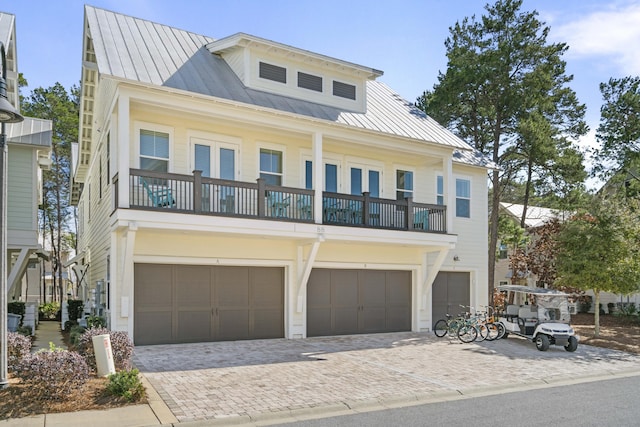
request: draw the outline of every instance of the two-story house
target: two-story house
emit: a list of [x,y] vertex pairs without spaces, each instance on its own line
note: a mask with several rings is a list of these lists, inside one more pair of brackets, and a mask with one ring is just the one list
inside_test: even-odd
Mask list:
[[[42,171],[48,169],[51,163],[50,152],[52,133],[52,121],[26,117],[21,123],[5,124],[5,133],[7,145],[7,255],[7,273],[8,301],[17,300],[27,300],[28,288],[29,284],[25,274],[29,265],[36,265],[38,257],[47,257],[38,240],[38,206],[42,201]],[[0,12],[0,40],[5,48],[7,100],[19,109],[19,99],[15,15]],[[30,285],[35,285],[35,292],[39,291],[37,282]]]
[[95,289],[112,329],[128,331],[137,345],[146,344],[407,331],[426,331],[448,311],[458,313],[460,305],[487,305],[487,169],[493,166],[476,151],[377,80],[382,71],[243,33],[217,39],[86,5],[83,42],[80,140],[75,172],[73,198],[79,209],[79,253],[75,260],[85,268],[88,284]]

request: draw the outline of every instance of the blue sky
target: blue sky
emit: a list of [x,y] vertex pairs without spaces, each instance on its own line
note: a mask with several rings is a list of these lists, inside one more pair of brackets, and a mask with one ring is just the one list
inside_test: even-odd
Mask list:
[[[446,69],[444,41],[449,34],[449,27],[465,17],[483,14],[486,0],[395,0],[391,2],[375,0],[325,0],[321,1],[299,0],[93,0],[91,5],[217,38],[243,32],[381,70],[385,73],[380,79],[412,103],[426,89],[430,89],[437,80],[438,72]],[[593,146],[595,128],[598,124],[601,99],[598,85],[612,77],[640,74],[640,0],[524,0],[523,10],[538,10],[540,19],[551,27],[549,42],[567,42],[571,48],[565,56],[569,73],[574,75],[573,87],[580,101],[587,104],[587,120],[592,130],[580,143]],[[84,2],[73,0],[15,0],[2,2],[0,10],[16,15],[18,55],[18,69],[29,81],[28,91],[37,87],[48,87],[58,82],[68,88],[80,81]]]

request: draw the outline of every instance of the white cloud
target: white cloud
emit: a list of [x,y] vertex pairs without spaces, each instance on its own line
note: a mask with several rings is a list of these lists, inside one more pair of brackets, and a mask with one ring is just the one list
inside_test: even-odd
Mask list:
[[596,11],[569,22],[559,23],[553,27],[552,36],[557,39],[566,42],[570,48],[568,54],[579,57],[586,57],[603,56],[617,65],[622,73],[628,75],[640,75],[640,51],[637,47],[640,43],[640,4],[628,4],[623,6],[609,5],[606,10]]

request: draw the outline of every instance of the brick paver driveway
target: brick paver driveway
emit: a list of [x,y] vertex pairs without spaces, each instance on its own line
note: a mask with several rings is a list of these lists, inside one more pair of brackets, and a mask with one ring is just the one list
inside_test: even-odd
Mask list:
[[414,401],[445,394],[465,394],[478,389],[509,390],[515,387],[582,377],[640,371],[640,356],[583,345],[574,353],[567,352],[562,348],[553,346],[546,352],[537,351],[533,343],[517,338],[489,342],[466,344],[437,338],[431,333],[391,333],[381,334],[314,338],[291,340],[284,339],[150,346],[136,347],[134,362],[180,421],[255,415],[308,408],[337,407],[353,408],[373,402]]

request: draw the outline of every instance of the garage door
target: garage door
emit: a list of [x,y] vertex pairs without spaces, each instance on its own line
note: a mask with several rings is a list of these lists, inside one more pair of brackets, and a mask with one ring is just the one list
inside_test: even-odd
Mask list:
[[368,333],[406,331],[411,330],[411,271],[406,271],[312,269],[307,288],[308,301],[307,336],[317,336]]
[[284,272],[282,268],[136,264],[134,274],[134,340],[137,345],[271,338],[280,338],[284,336]]
[[434,325],[437,320],[445,317],[446,314],[456,315],[464,310],[461,306],[470,306],[470,273],[466,272],[439,272],[432,286],[432,311],[433,315],[432,320]]

